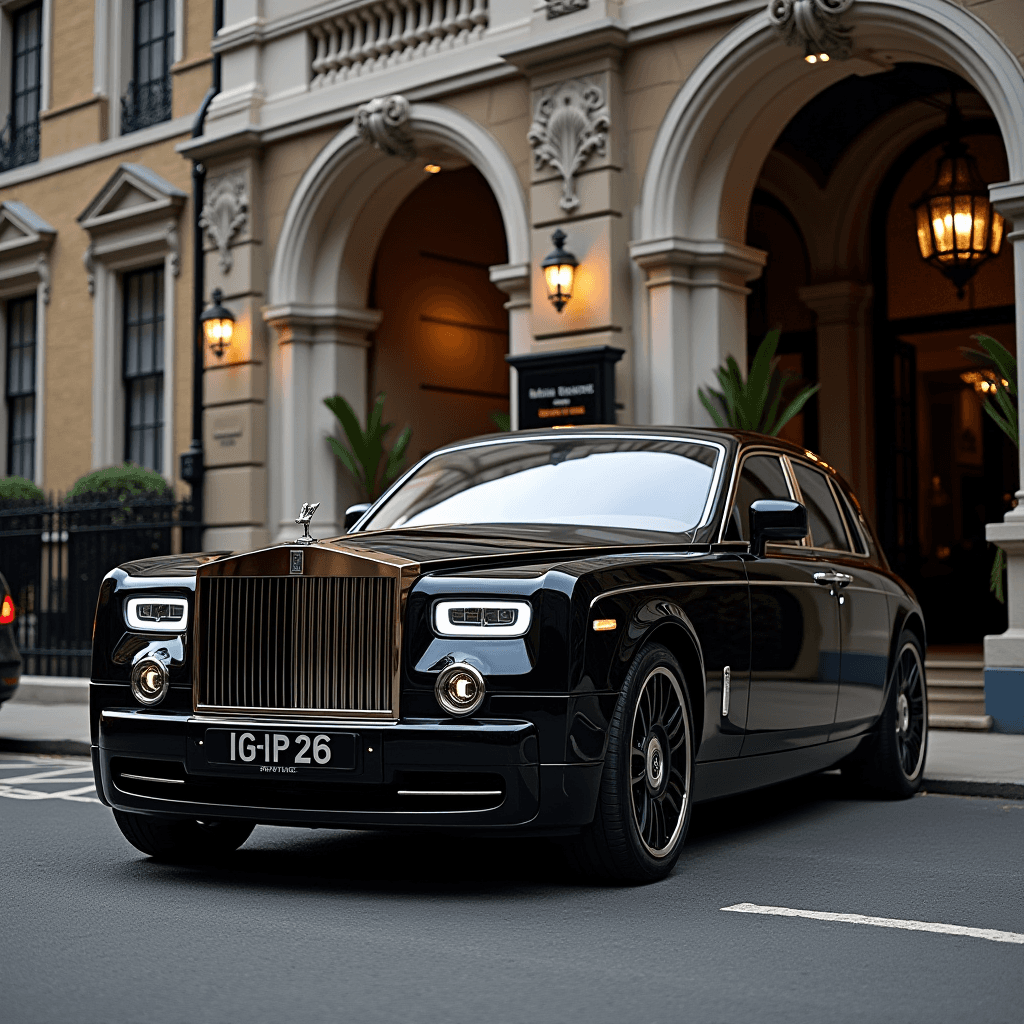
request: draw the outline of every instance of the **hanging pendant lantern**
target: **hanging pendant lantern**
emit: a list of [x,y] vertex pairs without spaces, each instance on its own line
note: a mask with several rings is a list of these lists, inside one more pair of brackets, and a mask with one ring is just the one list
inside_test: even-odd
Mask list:
[[1004,218],[992,208],[986,183],[978,170],[976,162],[963,138],[959,113],[954,96],[947,121],[950,137],[937,164],[935,177],[931,186],[911,207],[915,211],[918,243],[922,258],[936,268],[956,286],[958,297],[963,298],[965,286],[981,265],[999,253],[1004,235]]

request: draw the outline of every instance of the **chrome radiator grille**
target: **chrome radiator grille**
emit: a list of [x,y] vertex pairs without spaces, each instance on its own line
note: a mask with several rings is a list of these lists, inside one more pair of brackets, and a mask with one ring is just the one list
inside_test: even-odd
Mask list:
[[325,713],[352,712],[387,718],[393,717],[392,696],[398,669],[397,579],[385,577],[229,577],[199,578],[199,592],[197,709],[263,709],[268,711]]

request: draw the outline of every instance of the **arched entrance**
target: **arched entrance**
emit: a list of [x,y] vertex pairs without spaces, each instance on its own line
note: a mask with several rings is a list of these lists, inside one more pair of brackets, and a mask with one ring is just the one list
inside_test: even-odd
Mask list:
[[327,144],[303,176],[290,203],[275,253],[264,316],[278,334],[270,359],[269,460],[269,519],[278,538],[292,536],[294,511],[305,500],[322,500],[315,533],[324,537],[342,532],[344,507],[357,497],[324,440],[337,426],[321,399],[342,393],[359,414],[364,416],[369,393],[368,358],[373,333],[381,324],[381,311],[369,303],[375,257],[394,214],[424,180],[426,164],[472,166],[483,177],[498,209],[508,260],[490,267],[489,278],[510,297],[507,331],[512,352],[529,348],[529,226],[522,186],[507,154],[485,129],[458,111],[436,103],[411,104],[405,130],[415,152],[411,159],[386,155],[363,140],[352,123]]
[[[859,0],[850,15],[855,31],[855,51],[850,60],[810,66],[776,36],[764,11],[738,25],[708,52],[674,99],[657,134],[644,178],[632,256],[647,273],[647,340],[651,421],[678,423],[705,421],[695,390],[729,354],[743,359],[746,342],[746,284],[762,272],[764,253],[744,243],[750,203],[765,160],[782,131],[812,94],[822,91],[850,74],[873,75],[903,61],[931,64],[958,72],[977,89],[995,118],[1005,145],[1010,182],[1018,184],[1024,213],[1024,85],[1017,62],[1001,40],[979,19],[950,0]],[[1017,317],[1024,317],[1024,276],[1017,276]],[[855,195],[848,194],[845,204],[856,217]]]

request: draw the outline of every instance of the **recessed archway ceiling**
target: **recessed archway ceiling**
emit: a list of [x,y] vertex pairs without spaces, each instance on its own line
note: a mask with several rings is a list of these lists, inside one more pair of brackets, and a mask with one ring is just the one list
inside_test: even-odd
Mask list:
[[812,98],[793,118],[781,133],[775,147],[779,151],[799,160],[823,186],[849,148],[864,131],[891,111],[916,100],[948,108],[950,89],[954,87],[959,97],[970,96],[971,105],[976,106],[980,100],[972,85],[955,73],[931,64],[907,62],[897,64],[892,70],[868,76],[851,75],[837,82]]

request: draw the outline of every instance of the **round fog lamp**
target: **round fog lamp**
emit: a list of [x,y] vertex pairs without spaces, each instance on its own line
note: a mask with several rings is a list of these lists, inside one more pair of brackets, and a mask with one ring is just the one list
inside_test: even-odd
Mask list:
[[135,665],[132,672],[131,683],[133,693],[140,702],[147,705],[154,705],[163,700],[167,693],[169,686],[169,675],[166,664],[158,659],[149,657],[141,660]]
[[458,663],[448,667],[439,674],[435,687],[436,697],[442,708],[450,714],[457,716],[469,715],[478,709],[483,700],[485,692],[484,679],[478,670],[465,663]]

